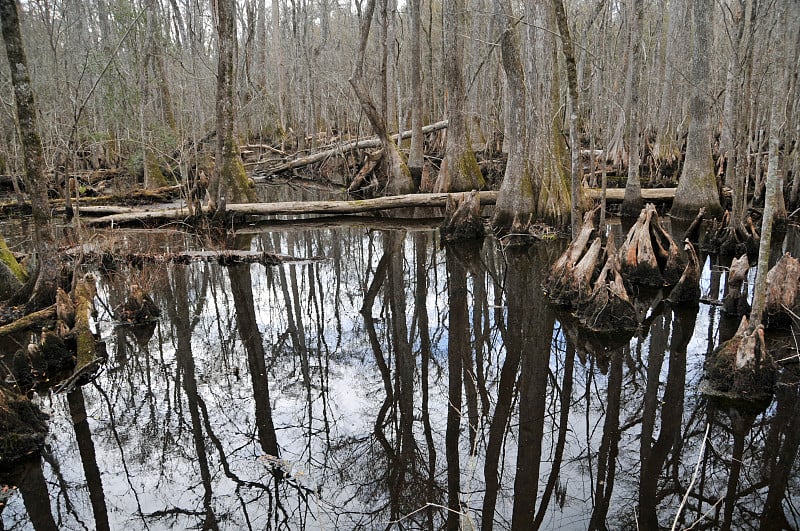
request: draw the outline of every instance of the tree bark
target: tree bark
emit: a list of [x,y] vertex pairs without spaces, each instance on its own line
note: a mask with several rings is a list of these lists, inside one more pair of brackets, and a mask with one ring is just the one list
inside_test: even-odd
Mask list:
[[464,43],[463,33],[465,6],[464,0],[445,0],[442,7],[443,13],[443,69],[448,98],[447,103],[448,129],[444,159],[434,187],[435,192],[455,192],[483,189],[485,183],[470,143],[465,115],[466,97],[462,70]]
[[643,16],[643,2],[632,2],[628,7],[634,11],[630,19],[629,52],[629,60],[627,76],[627,82],[629,89],[629,97],[626,103],[626,124],[628,151],[628,169],[625,193],[621,208],[621,216],[626,217],[637,217],[643,206],[640,179],[640,146],[639,139],[640,133],[639,112],[641,37],[641,31]]
[[530,225],[536,212],[536,199],[539,194],[539,183],[534,181],[527,161],[527,93],[517,37],[512,22],[514,17],[509,0],[495,0],[498,10],[504,14],[506,23],[501,40],[502,62],[506,76],[507,90],[507,105],[516,111],[507,114],[506,129],[507,133],[508,157],[505,171],[492,224],[501,233],[508,233],[515,222],[524,226]]
[[422,67],[421,62],[420,29],[421,25],[420,0],[410,0],[411,26],[411,62],[410,81],[412,94],[411,113],[411,128],[412,132],[408,166],[417,189],[420,185],[424,160],[424,138],[422,129],[423,115],[423,105],[421,71]]
[[217,74],[216,107],[217,144],[215,170],[209,186],[210,204],[215,216],[225,216],[227,203],[253,202],[257,200],[255,192],[249,185],[239,154],[238,143],[235,137],[236,116],[235,77],[236,51],[236,0],[217,0],[215,4],[218,53]]
[[38,131],[34,96],[21,34],[16,1],[12,0],[0,0],[0,21],[13,86],[18,129],[23,151],[25,171],[24,180],[31,201],[33,224],[33,241],[38,260],[37,276],[32,285],[33,289],[26,305],[26,311],[33,311],[52,304],[55,300],[57,277],[57,262],[52,251],[55,245],[52,223],[47,194],[47,180],[45,176],[42,144]]
[[381,166],[387,180],[385,190],[388,195],[406,194],[414,191],[414,182],[410,172],[397,146],[391,139],[388,133],[384,117],[379,113],[364,81],[363,69],[369,35],[375,8],[375,0],[369,0],[362,18],[359,47],[352,74],[349,81],[360,103],[362,110],[369,120],[375,134],[380,139],[383,155]]
[[711,106],[707,96],[706,85],[710,72],[709,66],[711,50],[709,40],[712,33],[711,18],[715,3],[711,0],[692,0],[693,26],[691,80],[692,93],[690,107],[690,121],[684,165],[670,215],[678,219],[693,219],[700,208],[705,207],[709,217],[719,217],[722,212],[711,153]]

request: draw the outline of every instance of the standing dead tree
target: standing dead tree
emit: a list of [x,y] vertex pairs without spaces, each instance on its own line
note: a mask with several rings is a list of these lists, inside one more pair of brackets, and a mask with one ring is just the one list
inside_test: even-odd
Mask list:
[[352,74],[349,81],[358,99],[360,104],[380,142],[382,151],[380,162],[381,169],[386,178],[385,192],[389,195],[396,195],[414,192],[414,181],[406,163],[396,144],[390,139],[384,117],[380,114],[375,104],[364,79],[364,64],[371,25],[375,9],[375,0],[369,0],[361,22],[359,46]]

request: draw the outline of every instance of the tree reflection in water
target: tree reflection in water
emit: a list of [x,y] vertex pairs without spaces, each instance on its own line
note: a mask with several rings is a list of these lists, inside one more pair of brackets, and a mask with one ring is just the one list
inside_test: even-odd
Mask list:
[[[97,323],[112,355],[98,381],[68,395],[38,398],[51,415],[49,447],[43,456],[6,473],[1,481],[19,487],[2,508],[3,529],[139,528],[144,529],[462,529],[651,529],[670,527],[691,481],[707,424],[711,434],[678,524],[681,529],[799,528],[797,456],[800,440],[799,392],[788,367],[772,405],[747,411],[705,401],[698,389],[705,354],[718,342],[720,319],[711,305],[689,310],[662,305],[650,310],[640,335],[614,345],[589,340],[566,319],[558,319],[539,291],[542,273],[559,250],[557,242],[541,242],[526,250],[500,250],[493,239],[473,244],[442,244],[433,230],[302,229],[288,227],[235,242],[253,249],[329,259],[278,266],[197,264],[126,269],[100,277],[100,307],[110,311],[124,300],[126,282],[145,286],[162,311],[161,321],[144,328],[118,327],[104,311]],[[719,269],[704,275],[705,290],[714,299],[725,281]]]

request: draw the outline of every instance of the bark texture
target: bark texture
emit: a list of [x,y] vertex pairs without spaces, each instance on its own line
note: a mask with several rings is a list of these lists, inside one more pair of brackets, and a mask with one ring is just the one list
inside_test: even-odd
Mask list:
[[690,104],[690,120],[684,164],[670,215],[678,219],[693,219],[700,208],[705,207],[708,217],[718,217],[722,215],[722,211],[711,152],[711,106],[706,90],[706,83],[710,73],[709,63],[711,30],[711,17],[714,7],[713,0],[692,0],[693,35],[692,42],[691,82],[692,92]]

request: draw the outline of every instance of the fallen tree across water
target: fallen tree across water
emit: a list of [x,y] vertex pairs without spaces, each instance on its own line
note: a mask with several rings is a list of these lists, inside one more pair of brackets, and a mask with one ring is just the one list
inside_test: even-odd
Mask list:
[[[273,175],[323,161],[328,158],[358,149],[373,149],[382,146],[380,141],[376,136],[363,139],[351,141],[307,156],[298,158],[288,162],[280,164],[271,168],[265,168],[269,161],[258,162],[249,164],[248,166],[255,166],[255,171],[259,174],[253,177],[255,182],[263,182]],[[445,120],[423,127],[423,133],[428,134],[443,129],[447,127],[448,122]],[[412,133],[411,131],[405,131],[399,134],[395,134],[390,137],[393,141],[410,138]]]
[[[306,214],[352,214],[400,208],[421,207],[445,207],[449,196],[461,196],[461,194],[438,193],[412,194],[358,200],[334,201],[315,201],[227,204],[227,212],[232,215],[251,215],[256,216]],[[143,209],[133,209],[123,213],[110,215],[84,221],[85,225],[96,226],[166,220],[184,220],[190,217],[187,207],[179,208]],[[498,191],[482,191],[477,193],[481,205],[492,205],[496,203]]]

